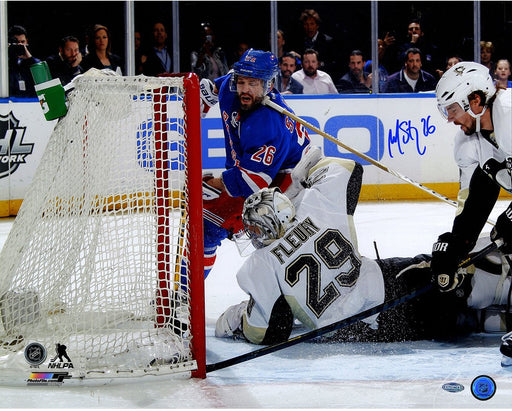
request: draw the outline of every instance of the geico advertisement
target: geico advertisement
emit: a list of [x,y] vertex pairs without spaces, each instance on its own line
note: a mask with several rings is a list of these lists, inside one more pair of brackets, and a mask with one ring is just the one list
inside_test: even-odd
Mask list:
[[[311,96],[287,96],[286,100],[290,107],[300,118],[355,150],[366,155],[387,167],[418,182],[426,183],[457,182],[458,172],[453,157],[453,137],[457,129],[454,125],[446,123],[437,110],[435,99],[432,94],[396,96]],[[0,200],[23,199],[29,184],[32,180],[56,121],[47,122],[38,102],[20,103],[0,103]],[[218,106],[209,112],[207,117],[201,121],[203,169],[219,174],[224,168],[225,153],[223,128]],[[355,159],[365,165],[363,184],[405,184],[401,180],[358,157],[313,131],[308,130],[313,143],[321,147],[326,155]],[[150,132],[141,125],[133,135],[136,140],[131,144],[120,145],[117,149],[122,151],[134,146],[140,149],[130,151],[138,156],[141,147],[147,145]],[[139,166],[147,171],[146,161],[141,156]]]
[[[360,96],[286,96],[286,101],[297,116],[351,148],[418,182],[458,182],[458,171],[453,158],[453,140],[457,127],[443,119],[438,111],[434,94],[424,94],[401,96],[390,96],[376,96],[370,95]],[[211,110],[202,122],[202,146],[203,168],[216,172],[223,171],[225,154],[223,129],[218,108]],[[323,148],[324,155],[354,159],[364,164],[364,184],[400,184],[404,182],[385,172],[315,132],[308,130],[313,143]]]

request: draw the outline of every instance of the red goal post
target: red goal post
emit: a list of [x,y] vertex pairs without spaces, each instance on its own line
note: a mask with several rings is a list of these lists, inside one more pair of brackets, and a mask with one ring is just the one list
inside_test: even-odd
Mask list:
[[[189,150],[188,165],[189,199],[186,211],[192,223],[189,230],[189,257],[191,274],[190,279],[191,309],[191,327],[194,338],[192,342],[192,352],[197,364],[197,370],[192,372],[192,376],[199,378],[206,378],[205,314],[204,287],[204,263],[203,236],[202,179],[201,132],[200,123],[201,125],[199,79],[195,73],[170,73],[161,75],[161,77],[184,77],[184,103],[187,120],[186,132],[188,136]],[[192,155],[190,147],[194,150]]]

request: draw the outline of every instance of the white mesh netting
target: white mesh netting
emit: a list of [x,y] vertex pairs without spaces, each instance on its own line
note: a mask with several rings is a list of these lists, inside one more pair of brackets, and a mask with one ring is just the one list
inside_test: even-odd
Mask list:
[[[69,112],[56,125],[30,189],[24,201],[0,256],[0,374],[6,377],[12,371],[27,378],[33,373],[48,370],[66,371],[75,378],[186,371],[195,367],[190,352],[188,281],[186,277],[187,222],[187,175],[185,161],[188,155],[184,129],[183,78],[118,77],[91,71],[75,81],[76,86],[69,96]],[[45,353],[47,358],[37,365]]]

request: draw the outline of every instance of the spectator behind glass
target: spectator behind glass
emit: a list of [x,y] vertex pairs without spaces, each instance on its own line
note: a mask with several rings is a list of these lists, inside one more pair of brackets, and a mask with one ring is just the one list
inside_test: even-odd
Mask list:
[[433,76],[425,71],[421,70],[422,65],[421,52],[418,48],[410,48],[405,54],[405,59],[404,68],[388,77],[388,80],[385,85],[383,92],[388,93],[413,93],[435,90],[437,82]]
[[32,56],[29,50],[29,46],[27,32],[23,26],[15,25],[8,30],[8,39],[9,43],[8,50],[9,88],[9,95],[13,97],[35,97],[36,93],[34,87],[34,82],[30,70],[30,66],[36,63],[40,62],[40,60]]
[[359,50],[353,50],[349,57],[349,65],[348,63],[349,71],[344,76],[339,79],[337,86],[339,93],[347,94],[350,93],[369,93],[371,86],[371,78],[363,70],[365,62],[363,58],[363,53]]
[[134,34],[135,68],[135,74],[137,75],[142,74],[142,70],[143,64],[146,61],[147,57],[143,54],[142,41],[142,36],[140,31],[135,31]]
[[406,51],[412,48],[416,48],[420,50],[422,55],[422,64],[423,70],[435,75],[436,70],[443,66],[439,59],[438,47],[429,41],[423,30],[421,23],[418,19],[412,19],[408,25],[408,40],[400,48],[399,60],[404,61]]
[[318,69],[319,63],[317,50],[312,49],[307,49],[304,53],[302,63],[303,68],[292,74],[292,78],[303,85],[303,94],[339,94],[332,80],[331,76],[327,73]]
[[508,80],[511,74],[510,62],[506,59],[500,59],[496,64],[496,68],[494,77],[496,81],[496,86],[503,88],[512,88],[512,81]]
[[283,57],[286,53],[291,53],[296,59],[297,68],[300,69],[300,62],[301,56],[298,52],[291,50],[290,51],[286,45],[286,40],[284,31],[278,28],[277,33],[277,41],[278,53],[277,57],[279,58]]
[[491,76],[494,76],[495,68],[495,64],[492,59],[494,52],[494,44],[490,41],[480,41],[480,48],[481,64],[488,68]]
[[123,72],[121,59],[118,55],[111,53],[111,36],[107,27],[100,24],[95,24],[88,35],[88,54],[83,57],[81,65],[85,72],[91,68],[102,69],[109,69],[116,72],[121,76]]
[[[449,70],[449,68],[462,61],[462,58],[458,56],[454,56],[447,58],[445,71]],[[444,73],[444,71],[438,69],[437,71],[436,69],[436,73],[439,79],[440,78],[441,78]]]
[[202,35],[201,33],[202,43],[200,51],[193,51],[191,54],[191,70],[197,74],[200,79],[207,78],[213,81],[213,80],[226,74],[229,70],[227,60],[224,51],[221,47],[217,47],[215,43],[215,34],[213,29],[209,23],[201,23]]
[[146,60],[143,64],[143,74],[149,76],[156,76],[163,73],[167,73],[171,72],[172,65],[171,64],[171,57],[167,49],[167,33],[164,24],[160,22],[155,22],[152,27],[152,47],[147,51]]
[[285,53],[279,60],[279,67],[280,71],[276,77],[275,86],[281,94],[303,94],[303,86],[296,80],[292,78],[292,74],[296,71],[296,59],[294,53]]
[[76,76],[83,73],[84,71],[81,66],[82,56],[79,49],[79,39],[73,36],[66,36],[60,40],[59,52],[50,56],[46,59],[52,78],[59,78],[63,86],[67,84]]
[[231,54],[231,61],[229,64],[230,68],[232,67],[234,63],[239,61],[242,55],[250,48],[249,44],[245,41],[241,40],[237,45],[235,49]]
[[278,29],[277,32],[277,46],[278,48],[277,53],[277,57],[280,58],[285,54],[285,49],[284,47],[286,42],[285,38],[284,33],[282,30]]
[[[387,49],[386,42],[386,38],[390,39],[389,33],[387,33],[385,39],[378,39],[378,60],[379,62],[378,71],[379,91],[382,91],[389,75],[389,73],[386,68],[382,63],[384,57]],[[371,89],[372,80],[373,76],[372,69],[372,60],[368,60],[364,65],[363,70],[368,76],[369,86]],[[392,41],[394,42],[394,36]]]
[[305,9],[300,16],[300,21],[302,25],[304,33],[303,41],[292,48],[303,55],[307,49],[313,49],[317,51],[320,59],[318,68],[326,72],[334,75],[337,71],[337,64],[335,58],[335,42],[334,38],[327,34],[320,31],[321,19],[318,13],[313,9]]
[[378,44],[379,66],[383,66],[387,73],[392,73],[397,71],[401,69],[402,63],[404,61],[400,61],[398,57],[400,48],[396,38],[395,31],[391,30],[389,31],[385,31],[385,35],[378,39]]

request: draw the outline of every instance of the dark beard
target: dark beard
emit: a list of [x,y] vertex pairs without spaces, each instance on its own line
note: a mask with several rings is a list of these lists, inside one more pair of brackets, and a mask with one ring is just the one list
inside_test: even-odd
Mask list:
[[245,106],[241,101],[240,97],[237,93],[237,98],[239,102],[241,111],[242,111],[245,113],[251,112],[260,106],[263,100],[263,98],[259,97],[254,98],[254,99],[250,107],[245,107]]

